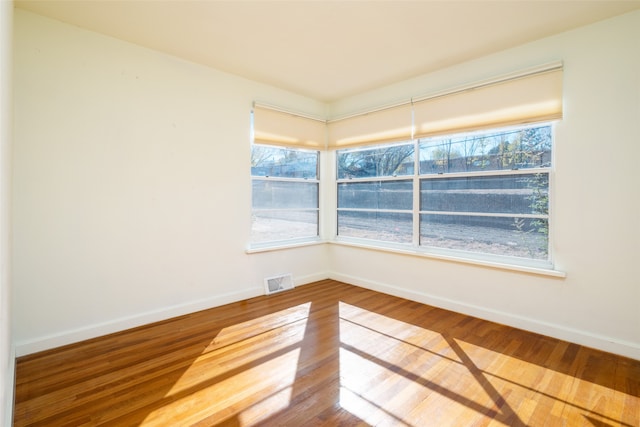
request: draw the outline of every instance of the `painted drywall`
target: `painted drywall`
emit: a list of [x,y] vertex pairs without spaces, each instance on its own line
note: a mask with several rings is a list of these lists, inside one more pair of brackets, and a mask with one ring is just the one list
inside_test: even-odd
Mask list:
[[377,289],[611,351],[640,359],[640,280],[637,272],[640,250],[640,191],[639,143],[640,124],[640,12],[635,12],[453,67],[340,101],[332,105],[331,116],[338,116],[500,75],[559,60],[564,62],[564,119],[557,124],[555,144],[555,168],[552,201],[552,247],[556,268],[567,273],[565,279],[554,278],[335,245],[331,245],[331,265],[334,277],[356,284]]
[[10,207],[12,124],[12,92],[11,88],[12,54],[12,33],[13,1],[2,1],[0,5],[0,425],[10,426],[12,422],[14,386],[15,352],[13,345],[11,309],[11,236]]
[[[289,271],[302,283],[327,276],[640,358],[640,289],[633,268],[640,240],[637,160],[640,147],[633,143],[640,133],[639,94],[640,57],[635,41],[640,37],[640,12],[627,15],[337,102],[329,106],[332,117],[558,60],[565,63],[565,118],[557,126],[553,211],[553,248],[556,267],[568,274],[561,279],[335,245],[323,245],[247,255],[250,201],[248,108],[255,99],[320,116],[326,107],[318,102],[18,10],[15,22],[15,131],[13,192],[14,238],[13,264],[15,339],[19,355],[150,321],[262,293],[262,278]],[[324,237],[332,237],[335,220],[323,218]],[[327,188],[322,193],[324,208],[336,204]]]
[[17,8],[14,21],[15,77],[15,126],[13,198],[14,232],[14,301],[15,341],[19,355],[264,293],[263,278],[291,272],[297,285],[326,276],[327,248],[321,245],[274,253],[246,254],[249,239],[251,194],[250,169],[250,110],[255,99],[322,117],[326,107],[322,103],[68,25]]

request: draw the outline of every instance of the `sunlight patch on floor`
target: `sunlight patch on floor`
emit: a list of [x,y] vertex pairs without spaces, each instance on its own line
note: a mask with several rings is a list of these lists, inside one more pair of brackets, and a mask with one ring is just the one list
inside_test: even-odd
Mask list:
[[228,408],[236,408],[234,416],[242,417],[247,425],[252,424],[248,420],[257,419],[263,414],[286,408],[290,404],[291,387],[294,383],[311,303],[306,303],[230,326],[221,330],[199,357],[192,361],[177,380],[172,384],[165,396],[167,404],[149,414],[143,424],[154,425],[154,419],[161,419],[164,413],[182,414],[195,419],[204,419]]
[[226,327],[219,332],[203,352],[204,353],[245,340],[254,336],[263,334],[268,332],[302,320],[306,321],[309,315],[311,306],[310,302],[299,305],[258,317]]
[[244,427],[259,425],[274,414],[284,410],[288,407],[291,401],[292,391],[293,391],[292,386],[288,386],[271,395],[267,398],[253,404],[240,412],[238,415],[239,424]]
[[[615,425],[622,420],[605,416],[606,410],[616,399],[622,401],[618,391],[611,388],[574,377],[571,372],[557,372],[539,363],[514,356],[521,351],[529,351],[527,342],[522,340],[506,341],[504,353],[487,349],[480,344],[475,344],[455,338],[445,331],[440,333],[340,302],[340,404],[348,411],[373,425],[397,424],[422,426],[441,425],[438,408],[447,407],[447,417],[456,412],[466,417],[466,422],[488,422],[498,425],[543,425],[566,419],[579,424],[599,422],[602,426]],[[553,359],[563,357],[565,348],[557,347],[556,353],[548,356]],[[398,408],[415,408],[407,414]],[[604,362],[594,359],[593,364]]]
[[[228,408],[236,408],[238,414],[255,404],[260,403],[266,393],[271,392],[277,394],[278,405],[288,406],[290,394],[286,391],[295,381],[300,352],[300,348],[296,347],[278,356],[274,356],[254,366],[249,360],[248,365],[228,375],[209,376],[205,373],[194,373],[188,376],[192,383],[186,384],[187,378],[181,380],[181,391],[173,396],[170,403],[150,413],[145,420],[144,425],[154,425],[154,419],[166,419],[164,414],[171,414],[186,425],[204,419],[218,413],[228,412]],[[265,390],[265,384],[270,384],[269,389]],[[279,395],[280,390],[285,390],[285,394]],[[286,402],[281,399],[287,397]]]
[[370,425],[381,426],[414,427],[410,424],[406,423],[401,419],[356,393],[346,387],[340,387],[339,403],[341,407],[360,419]]
[[[372,333],[381,338],[385,337],[397,341],[401,341],[406,344],[425,351],[455,360],[459,362],[461,361],[451,350],[440,333],[367,310],[344,302],[340,302],[339,307],[340,319],[348,322],[354,325],[358,325],[365,329],[370,329]],[[341,339],[345,336],[341,329]]]
[[240,375],[250,368],[255,369],[254,365],[269,362],[279,354],[293,348],[298,348],[303,339],[311,302],[290,308],[222,329],[211,344],[204,350],[200,357],[192,361],[180,377],[167,392],[166,396],[171,396],[197,386],[201,383],[217,381],[222,381],[235,371]]
[[[384,419],[391,417],[407,425],[436,425],[439,405],[458,406],[461,412],[471,409],[481,418],[488,414],[499,415],[495,400],[500,397],[488,380],[477,371],[478,381],[469,387],[469,381],[462,381],[475,366],[468,366],[462,361],[468,357],[456,346],[452,347],[440,333],[416,326],[347,304],[340,303],[340,346],[341,406],[344,398],[344,408],[372,425],[387,424]],[[421,408],[410,413],[400,412],[400,408]],[[422,419],[424,413],[430,413],[430,419]]]

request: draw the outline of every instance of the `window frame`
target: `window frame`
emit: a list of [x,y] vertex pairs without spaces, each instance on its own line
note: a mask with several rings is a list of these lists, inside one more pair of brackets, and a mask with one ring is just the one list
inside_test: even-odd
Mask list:
[[[335,157],[336,170],[335,177],[336,207],[335,242],[359,246],[399,251],[445,259],[459,260],[486,265],[507,266],[523,269],[554,271],[553,249],[553,213],[554,183],[555,121],[546,121],[529,124],[488,129],[471,132],[446,134],[439,137],[496,133],[540,127],[549,126],[551,135],[550,165],[510,169],[481,170],[458,172],[430,173],[420,173],[420,143],[428,138],[416,138],[411,141],[414,145],[414,174],[400,176],[355,178],[338,178],[338,164],[340,152],[353,149],[337,149]],[[539,259],[516,256],[478,252],[422,245],[420,241],[421,215],[433,213],[440,215],[450,212],[422,210],[421,201],[422,182],[426,180],[437,179],[503,176],[534,175],[532,174],[545,174],[548,182],[547,191],[547,214],[520,214],[455,211],[454,215],[467,215],[543,219],[547,221],[547,259]],[[413,236],[411,244],[340,235],[338,216],[340,211],[357,210],[338,207],[339,184],[347,182],[367,182],[408,180],[413,179],[413,203],[412,216]],[[402,144],[402,142],[373,144],[357,149],[363,149]],[[396,210],[378,210],[378,212],[393,212]],[[376,211],[370,209],[364,211]]]
[[[361,212],[385,214],[408,214],[412,216],[412,223],[415,209],[415,188],[416,183],[415,178],[416,141],[402,141],[398,142],[385,142],[364,146],[352,147],[336,150],[335,166],[336,168],[335,179],[336,187],[336,239],[354,239],[354,241],[365,241],[374,244],[381,244],[404,247],[408,244],[385,240],[341,235],[339,231],[340,224],[340,220],[339,216],[340,212]],[[379,175],[367,177],[349,177],[339,178],[340,173],[339,156],[339,152],[351,152],[375,150],[378,148],[393,147],[398,147],[401,146],[412,146],[413,166],[413,173]],[[406,182],[411,182],[412,200],[412,209],[366,208],[340,207],[340,188],[341,184],[349,184],[366,183],[377,184],[385,182]],[[412,241],[414,232],[412,229]]]
[[[251,168],[251,220],[249,232],[249,251],[257,251],[290,246],[296,246],[302,244],[314,243],[320,241],[321,215],[322,210],[320,203],[321,179],[320,180],[321,168],[321,151],[317,149],[287,146],[257,142],[252,142],[251,147],[252,152],[255,146],[271,148],[281,150],[287,150],[308,153],[315,153],[316,157],[316,167],[315,178],[303,177],[288,177],[264,175],[253,175],[253,165]],[[256,241],[254,239],[253,227],[255,223],[254,217],[256,212],[315,212],[316,216],[316,221],[315,225],[316,233],[312,236],[286,237],[279,239]],[[295,183],[314,184],[316,187],[315,202],[316,208],[293,207],[291,208],[254,208],[254,183],[258,181],[278,183]]]

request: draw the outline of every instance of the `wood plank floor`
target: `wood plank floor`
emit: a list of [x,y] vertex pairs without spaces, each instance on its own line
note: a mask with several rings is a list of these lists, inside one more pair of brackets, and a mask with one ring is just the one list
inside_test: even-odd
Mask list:
[[329,280],[325,280],[276,295],[255,298],[21,358],[17,362],[15,426],[259,426],[533,426],[640,427],[640,362]]

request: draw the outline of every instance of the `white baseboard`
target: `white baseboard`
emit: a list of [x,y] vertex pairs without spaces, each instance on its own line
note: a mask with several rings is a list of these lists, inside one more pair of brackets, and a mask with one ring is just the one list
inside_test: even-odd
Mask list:
[[640,361],[640,344],[617,339],[542,321],[509,313],[486,308],[424,293],[406,289],[391,285],[342,274],[333,271],[328,277],[335,280],[418,302],[506,325],[596,349],[631,358]]
[[210,298],[164,308],[119,319],[59,333],[28,341],[18,342],[15,347],[16,356],[18,357],[97,337],[163,320],[250,298],[263,295],[264,287],[253,287],[243,291],[229,293]]
[[309,275],[301,276],[296,276],[292,279],[294,279],[294,286],[301,286],[323,280],[327,279],[331,276],[329,272],[320,272],[322,273],[317,273]]
[[[378,282],[333,272],[322,272],[310,275],[294,277],[294,286],[301,286],[329,278],[365,288],[476,317],[544,335],[635,359],[640,361],[640,344],[624,341],[508,313],[486,308]],[[18,357],[143,325],[257,296],[264,295],[264,289],[261,285],[241,292],[229,293],[212,298],[175,306],[85,327],[28,341],[18,342],[13,350],[14,355]]]
[[[119,319],[59,333],[28,341],[18,342],[15,347],[15,355],[18,357],[105,335],[186,314],[258,296],[264,295],[264,287],[253,287],[248,290],[221,295],[211,298],[169,307]],[[294,286],[300,286],[329,278],[329,273],[323,272],[309,275],[294,277]]]

